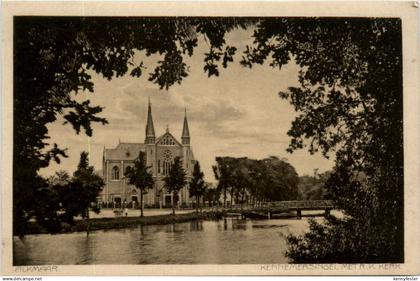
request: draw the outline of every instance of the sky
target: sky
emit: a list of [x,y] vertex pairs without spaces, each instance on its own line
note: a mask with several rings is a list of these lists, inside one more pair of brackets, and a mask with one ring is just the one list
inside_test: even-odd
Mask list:
[[42,170],[41,174],[48,176],[59,170],[65,170],[72,174],[76,168],[82,151],[89,151],[91,164],[98,170],[102,170],[102,155],[104,147],[113,148],[120,142],[144,142],[147,111],[147,101],[150,96],[156,138],[165,133],[167,126],[172,134],[180,140],[185,109],[187,113],[191,138],[191,145],[195,157],[200,163],[207,181],[215,182],[212,168],[216,156],[246,157],[260,159],[270,156],[279,156],[294,166],[299,175],[312,174],[315,168],[321,172],[331,169],[334,163],[333,158],[327,159],[320,154],[311,155],[305,148],[291,154],[286,152],[290,139],[286,134],[297,114],[287,100],[279,98],[278,93],[292,86],[298,86],[297,75],[300,68],[292,61],[280,70],[271,68],[268,64],[254,66],[250,69],[240,66],[239,61],[246,45],[252,42],[252,30],[236,30],[227,35],[227,44],[238,47],[234,60],[226,69],[220,68],[220,76],[208,78],[203,69],[204,53],[208,51],[208,46],[201,36],[192,57],[185,56],[185,61],[189,68],[189,74],[180,85],[176,84],[167,90],[160,90],[158,86],[147,80],[159,56],[145,57],[142,52],[135,53],[135,62],[143,60],[148,68],[140,78],[135,78],[128,75],[109,81],[91,71],[94,93],[81,92],[75,98],[79,100],[91,99],[91,104],[105,107],[99,116],[107,118],[109,125],[93,124],[93,135],[90,139],[82,133],[77,135],[70,125],[63,125],[62,117],[49,125],[50,144],[56,142],[62,147],[66,147],[69,157],[63,159],[59,165],[52,162],[49,167]]

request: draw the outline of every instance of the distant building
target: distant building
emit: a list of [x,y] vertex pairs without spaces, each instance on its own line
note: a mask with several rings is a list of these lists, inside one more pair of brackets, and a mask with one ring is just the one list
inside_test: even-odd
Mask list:
[[[149,189],[147,194],[143,196],[145,206],[164,207],[170,207],[174,201],[174,197],[165,190],[163,179],[167,175],[175,157],[180,157],[189,181],[195,162],[193,153],[190,144],[190,136],[186,112],[185,114],[182,134],[180,142],[170,133],[168,127],[162,136],[156,138],[152,116],[151,105],[149,100],[144,143],[125,143],[121,142],[114,148],[104,148],[103,155],[103,177],[106,184],[100,196],[100,202],[110,205],[118,207],[126,204],[130,206],[138,205],[140,195],[138,190],[134,186],[127,184],[127,180],[124,176],[127,167],[133,166],[134,161],[138,156],[140,151],[146,152],[146,162],[153,174],[155,181],[155,185],[153,189]],[[188,188],[184,187],[179,193],[178,204],[191,204],[192,199],[189,198]]]

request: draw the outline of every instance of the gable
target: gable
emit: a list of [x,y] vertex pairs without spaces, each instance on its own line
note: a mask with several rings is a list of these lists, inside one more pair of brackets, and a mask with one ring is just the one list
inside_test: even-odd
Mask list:
[[158,144],[156,145],[174,146],[180,146],[181,144],[168,132],[166,133],[157,139],[156,143]]

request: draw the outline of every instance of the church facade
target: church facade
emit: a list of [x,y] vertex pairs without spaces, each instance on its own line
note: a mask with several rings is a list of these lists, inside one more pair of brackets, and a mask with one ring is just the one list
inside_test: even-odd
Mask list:
[[156,138],[150,101],[149,100],[144,143],[127,143],[121,142],[114,148],[104,148],[103,155],[103,177],[105,182],[105,186],[100,195],[99,199],[103,205],[115,207],[133,206],[139,206],[140,195],[138,190],[132,185],[128,185],[128,179],[123,175],[128,167],[132,167],[141,150],[146,154],[146,163],[153,175],[155,182],[153,189],[149,189],[143,198],[145,206],[156,207],[170,207],[176,200],[179,206],[192,204],[192,200],[189,196],[188,187],[186,186],[179,192],[178,199],[174,200],[172,194],[168,193],[164,187],[164,177],[168,174],[175,157],[180,157],[183,168],[186,173],[188,182],[191,176],[195,162],[193,153],[190,144],[190,135],[186,112],[184,119],[181,141],[178,140],[170,133],[168,127],[164,134]]

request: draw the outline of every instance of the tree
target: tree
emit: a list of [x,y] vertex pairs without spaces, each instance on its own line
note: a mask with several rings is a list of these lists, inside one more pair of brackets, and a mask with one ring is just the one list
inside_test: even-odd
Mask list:
[[218,186],[217,187],[219,191],[223,194],[223,207],[226,208],[226,204],[227,192],[229,191],[231,183],[231,175],[232,173],[230,163],[229,163],[231,158],[227,157],[216,157],[216,163],[217,164],[212,167],[214,172],[215,177],[218,182]]
[[273,201],[296,200],[298,195],[298,185],[299,179],[294,167],[288,163],[272,155],[271,157],[263,159],[260,163],[264,172],[261,179],[262,179],[260,195],[264,198],[265,201]]
[[[24,214],[29,221],[30,218],[35,219],[36,222],[46,230],[51,233],[56,233],[60,232],[61,228],[61,222],[62,220],[59,212],[61,208],[61,203],[59,194],[57,191],[57,186],[52,186],[49,182],[44,179],[40,177],[36,177],[34,183],[34,190],[33,197],[36,201],[31,203],[35,206],[30,212]],[[63,182],[64,186],[67,186],[65,182]],[[21,233],[25,233],[24,229]]]
[[216,205],[217,207],[219,204],[220,195],[220,190],[217,188],[213,188],[215,187],[208,186],[204,193],[203,198],[204,201],[208,201],[212,207]]
[[206,204],[205,205],[206,200],[205,195],[206,195],[208,188],[209,190],[209,185],[206,183],[204,183],[202,194],[200,197],[202,200],[202,204],[200,206],[200,211],[202,211],[203,205],[205,208]]
[[260,160],[256,160],[247,158],[219,157],[216,158],[217,163],[214,167],[216,178],[219,182],[218,187],[229,187],[229,189],[224,188],[225,191],[229,190],[235,202],[243,204],[248,195],[252,197],[259,202],[286,200],[296,200],[298,195],[298,184],[299,178],[293,166],[286,162],[272,155],[271,157]]
[[304,175],[299,178],[299,182],[298,186],[299,192],[299,200],[320,200],[327,199],[329,195],[326,189],[325,185],[331,174],[331,172],[329,171],[322,173],[318,173],[316,168],[314,174],[310,176],[311,175]]
[[43,179],[38,180],[34,195],[35,202],[33,211],[27,217],[35,217],[37,223],[41,225],[46,230],[51,233],[58,233],[61,229],[62,223],[74,224],[74,217],[80,216],[84,219],[89,219],[89,208],[99,214],[99,208],[95,203],[101,189],[104,185],[102,178],[94,172],[93,166],[89,166],[88,159],[88,154],[85,152],[81,152],[80,161],[77,169],[74,173],[72,178],[64,171],[57,171],[54,176],[49,177],[47,181]]
[[347,215],[342,219],[329,218],[323,226],[312,222],[309,234],[299,237],[290,237],[287,255],[295,262],[404,262],[403,167],[402,78],[401,19],[391,19],[289,18],[285,19],[268,19],[258,23],[253,36],[256,47],[247,49],[242,64],[250,66],[270,61],[271,67],[280,68],[293,59],[301,68],[299,75],[299,86],[280,93],[280,97],[289,100],[299,114],[293,122],[288,134],[291,138],[289,153],[307,146],[310,153],[321,152],[326,157],[335,152],[336,165],[326,187],[339,208]]
[[36,222],[42,226],[46,230],[51,233],[58,233],[61,229],[61,224],[64,220],[65,216],[62,197],[64,191],[68,192],[68,188],[72,180],[66,171],[57,171],[54,175],[48,178],[47,180],[40,178],[33,184],[39,184],[35,190],[34,197],[36,201],[34,205],[35,207],[27,217],[35,217]]
[[172,163],[169,173],[165,176],[164,181],[165,182],[164,186],[170,194],[171,193],[172,193],[173,199],[172,209],[174,216],[175,214],[175,205],[177,204],[178,198],[178,193],[187,183],[186,174],[184,170],[181,165],[180,159],[181,158],[177,157],[174,160],[173,165]]
[[196,162],[193,169],[192,177],[189,183],[189,193],[190,197],[195,197],[196,199],[196,209],[198,213],[200,198],[204,195],[206,187],[206,185],[204,181],[204,174],[201,170],[200,165],[198,161],[196,161]]
[[245,170],[246,170],[239,159],[237,159],[234,165],[232,170],[231,181],[231,195],[232,201],[234,201],[236,206],[239,202],[242,206],[242,202],[241,200],[242,196],[245,192],[245,191],[248,186],[248,184]]
[[138,158],[134,162],[134,166],[131,168],[127,168],[125,175],[128,179],[128,183],[134,185],[138,189],[140,193],[140,197],[141,217],[143,217],[143,194],[147,194],[147,189],[153,189],[155,183],[153,177],[152,172],[149,171],[150,167],[146,166],[146,155],[144,151],[140,151]]
[[51,176],[47,179],[48,183],[51,187],[58,186],[58,185],[63,186],[67,185],[70,183],[71,179],[70,175],[65,171],[63,170],[59,170],[61,171],[57,171],[53,176]]
[[71,181],[69,185],[68,184],[69,189],[62,192],[62,202],[66,215],[72,218],[79,215],[85,219],[89,219],[89,209],[92,208],[97,214],[100,211],[97,205],[91,205],[95,203],[100,192],[105,184],[102,178],[94,172],[94,166],[89,166],[88,153],[83,151],[80,156],[80,161]]

